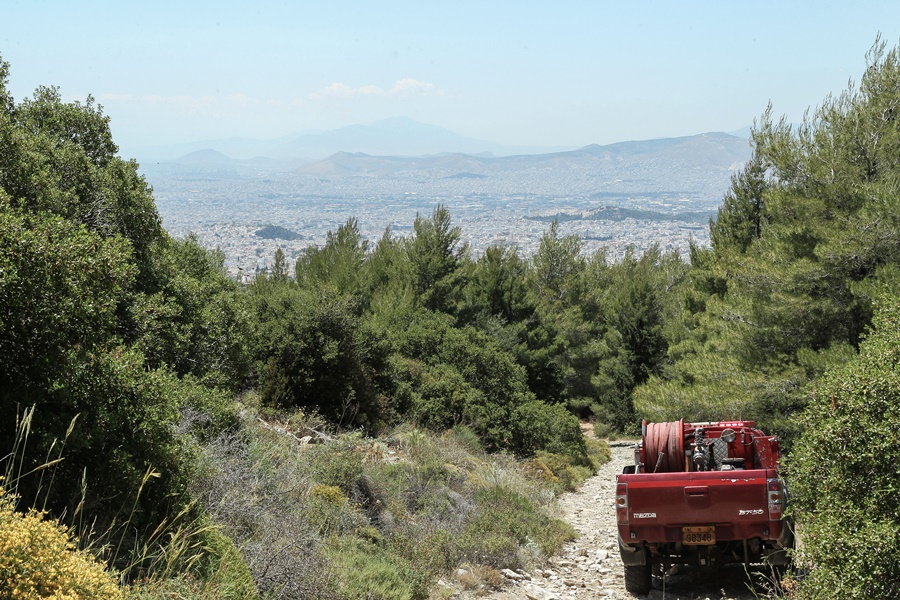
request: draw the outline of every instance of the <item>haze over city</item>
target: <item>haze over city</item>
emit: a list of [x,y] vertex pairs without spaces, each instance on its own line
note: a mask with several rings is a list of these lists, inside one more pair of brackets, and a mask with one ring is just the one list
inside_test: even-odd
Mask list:
[[[446,205],[476,252],[494,244],[515,245],[526,255],[534,251],[551,218],[561,218],[561,232],[579,236],[587,253],[602,249],[614,260],[630,248],[686,251],[690,243],[708,244],[708,219],[715,214],[732,175],[749,156],[748,128],[771,101],[774,114],[794,123],[830,93],[839,94],[865,67],[865,54],[879,35],[891,45],[900,35],[900,4],[868,1],[847,12],[838,4],[814,2],[736,4],[647,2],[481,3],[424,4],[405,1],[314,3],[160,2],[141,7],[93,1],[72,4],[53,0],[7,6],[0,28],[0,54],[11,66],[9,88],[19,101],[41,85],[57,85],[65,101],[84,101],[89,95],[102,105],[122,157],[139,159],[166,228],[179,238],[193,231],[204,246],[224,249],[230,273],[266,268],[279,247],[293,260],[352,216],[367,239],[376,240],[387,227],[402,236],[416,216]],[[373,162],[367,157],[337,152],[435,157],[437,162]],[[493,157],[550,153],[531,162],[493,162]],[[271,225],[283,228],[288,238],[258,236]],[[438,158],[442,153],[466,153],[479,159]]]
[[11,65],[10,88],[17,100],[29,96],[38,85],[58,85],[67,101],[93,95],[111,118],[112,132],[124,155],[146,146],[236,137],[262,139],[363,124],[398,115],[446,128],[464,136],[512,146],[564,148],[746,128],[772,100],[775,113],[798,122],[806,109],[829,93],[838,93],[864,69],[864,55],[879,31],[889,44],[900,38],[900,3],[871,1],[855,3],[852,12],[837,2],[672,3],[668,2],[456,2],[452,3],[384,2],[159,2],[143,5],[90,1],[75,3],[52,1],[8,3],[0,27],[0,53]]

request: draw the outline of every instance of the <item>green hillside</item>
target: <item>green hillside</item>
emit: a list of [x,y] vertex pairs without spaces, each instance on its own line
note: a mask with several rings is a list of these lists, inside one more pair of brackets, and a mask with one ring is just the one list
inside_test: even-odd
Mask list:
[[272,269],[245,286],[226,277],[221,252],[166,234],[137,163],[120,158],[105,115],[92,98],[68,104],[54,87],[17,102],[7,91],[9,67],[0,61],[0,446],[4,449],[2,490],[20,513],[35,508],[73,529],[80,546],[104,562],[128,595],[141,598],[191,597],[427,598],[436,579],[465,563],[489,579],[497,569],[539,565],[575,533],[544,512],[554,494],[577,485],[602,461],[603,445],[585,441],[578,420],[591,420],[599,436],[636,433],[641,420],[753,419],[792,449],[786,471],[795,483],[795,517],[809,532],[799,559],[809,576],[798,582],[799,597],[817,598],[829,589],[846,598],[895,595],[900,572],[895,463],[889,435],[898,423],[895,315],[900,274],[900,53],[877,42],[860,82],[826,101],[796,128],[765,111],[753,133],[754,157],[735,177],[711,226],[712,247],[683,257],[654,249],[610,263],[603,252],[585,256],[579,238],[562,235],[551,221],[534,256],[524,256],[514,247],[493,247],[475,259],[445,206],[415,218],[409,235],[364,240],[353,217],[291,265],[279,250]]

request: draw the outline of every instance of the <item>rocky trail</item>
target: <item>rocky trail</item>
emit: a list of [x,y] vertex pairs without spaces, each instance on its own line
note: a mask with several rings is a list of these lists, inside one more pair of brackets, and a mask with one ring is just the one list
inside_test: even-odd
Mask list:
[[464,593],[456,597],[465,600],[478,598],[496,600],[578,600],[611,598],[616,599],[644,598],[650,600],[755,600],[769,597],[771,582],[762,571],[746,573],[742,565],[727,567],[714,572],[685,571],[654,579],[654,587],[648,596],[635,596],[625,591],[623,571],[617,544],[614,503],[616,474],[633,461],[633,442],[611,442],[612,460],[603,466],[578,491],[564,495],[558,500],[556,516],[570,523],[580,534],[579,539],[569,544],[543,568],[532,573],[503,570],[504,582],[499,588]]

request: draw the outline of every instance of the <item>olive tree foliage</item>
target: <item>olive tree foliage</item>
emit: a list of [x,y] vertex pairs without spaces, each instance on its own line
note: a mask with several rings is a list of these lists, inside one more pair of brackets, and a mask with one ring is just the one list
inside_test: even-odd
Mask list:
[[828,372],[817,384],[802,419],[804,434],[796,444],[787,464],[787,474],[790,479],[792,507],[803,538],[795,560],[810,569],[808,576],[801,581],[801,597],[886,598],[900,596],[900,519],[900,484],[897,473],[900,451],[896,442],[896,432],[900,424],[900,301],[895,288],[878,303],[871,334],[860,346],[859,355],[844,365]]

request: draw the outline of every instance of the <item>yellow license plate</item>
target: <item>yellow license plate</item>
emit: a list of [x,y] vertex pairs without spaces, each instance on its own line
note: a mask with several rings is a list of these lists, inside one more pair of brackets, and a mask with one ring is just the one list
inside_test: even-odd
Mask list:
[[683,544],[688,545],[714,545],[716,542],[715,526],[695,526],[691,527],[682,527],[683,537]]

